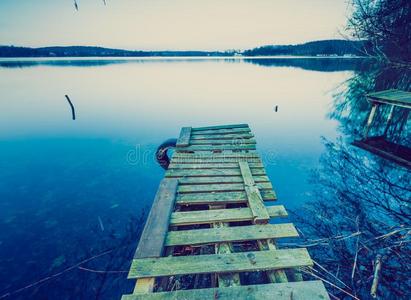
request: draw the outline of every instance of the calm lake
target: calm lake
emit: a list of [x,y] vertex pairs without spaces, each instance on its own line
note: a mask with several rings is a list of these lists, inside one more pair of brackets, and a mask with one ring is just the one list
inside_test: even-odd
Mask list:
[[[0,114],[0,297],[54,274],[54,278],[13,294],[6,299],[57,299],[88,299],[92,298],[111,299],[129,291],[133,284],[125,279],[141,227],[164,171],[154,160],[155,148],[168,138],[177,137],[182,126],[206,126],[222,124],[248,123],[256,137],[258,147],[281,204],[296,211],[313,197],[313,170],[321,167],[320,159],[327,150],[324,140],[338,142],[348,147],[353,137],[342,123],[343,116],[335,117],[336,111],[341,110],[336,101],[336,94],[347,89],[347,80],[363,67],[363,60],[326,58],[310,59],[279,58],[275,59],[110,59],[0,60],[1,109]],[[74,266],[80,261],[113,249],[117,249],[96,259],[80,268]],[[72,120],[65,94],[70,96],[76,110],[76,121]],[[362,127],[368,108],[366,104],[357,127]],[[103,268],[114,272],[102,274],[85,269],[99,270]]]

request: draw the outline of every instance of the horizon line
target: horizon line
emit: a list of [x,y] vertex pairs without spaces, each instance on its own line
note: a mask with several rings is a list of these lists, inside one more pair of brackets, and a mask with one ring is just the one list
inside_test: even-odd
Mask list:
[[58,47],[62,48],[67,47],[90,47],[107,49],[112,50],[119,50],[137,52],[162,52],[166,51],[181,52],[189,51],[204,52],[232,52],[245,51],[262,47],[273,46],[296,46],[314,42],[333,41],[360,42],[365,40],[343,39],[322,39],[320,40],[310,40],[305,42],[293,44],[269,44],[254,46],[249,48],[233,49],[235,48],[229,49],[221,49],[207,50],[201,49],[203,50],[195,49],[165,49],[167,48],[159,49],[144,49],[133,48],[135,49],[127,48],[117,48],[108,46],[98,45],[59,45],[39,46],[33,47],[35,46],[14,45],[10,44],[8,45],[4,44],[0,44],[0,47],[6,47],[25,48],[36,49]]

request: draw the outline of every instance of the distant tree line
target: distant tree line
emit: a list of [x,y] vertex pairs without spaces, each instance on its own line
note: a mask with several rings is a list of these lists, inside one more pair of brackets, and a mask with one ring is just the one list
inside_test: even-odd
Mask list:
[[357,41],[335,40],[325,40],[323,41],[315,41],[297,45],[277,45],[265,46],[243,51],[227,50],[229,51],[137,51],[105,48],[101,47],[77,46],[46,47],[38,48],[19,47],[9,46],[0,46],[0,57],[93,57],[99,56],[102,57],[140,57],[163,56],[231,56],[239,54],[247,56],[272,56],[279,55],[302,56],[332,56],[355,55],[364,55],[363,49],[365,42]]
[[243,55],[252,56],[262,56],[285,55],[301,56],[330,55],[342,56],[345,55],[364,55],[363,49],[367,43],[362,41],[334,40],[324,40],[322,41],[315,41],[297,45],[272,45],[264,46],[244,51]]
[[226,52],[211,51],[137,51],[117,49],[113,49],[101,47],[79,46],[41,47],[43,48],[16,47],[14,46],[0,46],[0,57],[139,57],[162,56],[215,56],[232,55]]

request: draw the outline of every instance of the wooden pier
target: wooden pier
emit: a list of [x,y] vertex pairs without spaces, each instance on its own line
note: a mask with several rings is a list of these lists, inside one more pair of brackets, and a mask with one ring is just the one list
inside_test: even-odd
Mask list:
[[[405,114],[403,124],[407,124],[407,120],[411,109],[411,92],[396,90],[387,90],[373,93],[365,95],[372,106],[368,118],[363,134],[363,138],[360,140],[353,141],[353,145],[375,154],[381,157],[406,167],[411,168],[411,145],[402,145],[388,139],[387,134],[391,125],[395,110],[397,111],[405,110]],[[371,128],[378,108],[382,106],[388,106],[390,107],[383,134],[376,136],[369,136],[369,132]],[[395,133],[400,135],[405,126],[401,126]]]
[[309,268],[314,264],[305,248],[279,249],[276,243],[276,239],[299,236],[293,224],[289,223],[274,224],[268,221],[288,216],[283,205],[265,205],[277,199],[256,148],[256,142],[247,124],[196,128],[184,127],[181,131],[171,162],[160,185],[154,201],[133,260],[128,277],[137,280],[133,294],[123,296],[122,300],[199,299],[277,299],[298,300],[330,299],[321,280],[305,281],[299,268]]

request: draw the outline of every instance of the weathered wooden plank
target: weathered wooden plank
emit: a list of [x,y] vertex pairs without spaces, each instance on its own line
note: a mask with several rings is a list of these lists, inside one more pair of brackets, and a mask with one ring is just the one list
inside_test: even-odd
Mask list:
[[[179,185],[203,184],[211,184],[218,183],[222,184],[226,183],[228,184],[233,183],[243,183],[243,178],[240,176],[224,176],[220,177],[216,176],[217,177],[183,177],[178,179],[179,181]],[[270,182],[269,178],[266,176],[253,176],[255,182],[257,183]]]
[[266,208],[264,205],[262,197],[259,190],[260,186],[256,186],[251,171],[249,164],[246,162],[239,162],[241,173],[243,177],[246,192],[248,200],[248,204],[253,213],[254,219],[254,223],[265,223],[269,221],[269,216]]
[[380,103],[389,104],[393,105],[407,108],[411,108],[411,92],[404,91],[392,89],[393,90],[387,90],[373,93],[367,94],[368,99],[372,102],[376,102]]
[[[165,177],[201,177],[208,176],[206,177],[215,176],[241,176],[240,168],[236,169],[168,169],[165,173]],[[251,168],[251,173],[252,171],[253,176],[257,176],[266,175],[265,169],[261,168]]]
[[247,163],[249,162],[239,162],[238,164],[240,168],[241,174],[243,178],[245,186],[246,185],[251,186],[255,185],[255,181],[254,181],[252,173],[250,168],[251,166]]
[[225,145],[192,145],[182,148],[176,148],[176,151],[213,151],[232,150],[238,151],[243,150],[255,150],[256,148],[255,144],[244,144],[236,145],[229,144]]
[[155,278],[151,277],[152,278],[141,278],[137,280],[133,293],[136,294],[142,294],[149,293],[153,292],[155,283]]
[[[185,205],[206,204],[219,204],[240,203],[244,203],[249,202],[245,191],[240,192],[225,192],[203,193],[198,193],[178,194],[177,197],[176,202],[181,205]],[[275,192],[272,190],[262,190],[261,194],[264,201],[275,201],[277,198]]]
[[269,221],[270,217],[266,207],[265,206],[263,202],[263,200],[259,190],[256,186],[246,186],[245,189],[247,195],[249,207],[251,209],[253,216],[253,221],[255,224],[259,224],[266,223]]
[[[253,223],[255,224],[268,222],[269,218],[268,213],[263,203],[263,200],[259,190],[256,186],[251,171],[247,162],[239,162],[240,169],[244,180],[245,188],[248,200],[248,204],[252,211],[254,216]],[[288,280],[286,274],[283,270],[273,270],[267,272],[267,276],[270,282],[287,282]],[[264,240],[258,240],[258,245],[260,250],[276,250],[275,242],[271,239],[266,239]]]
[[269,300],[273,299],[278,300],[330,300],[322,281],[306,281],[304,282],[276,283],[252,285],[241,286],[233,287],[213,288],[189,290],[181,290],[169,292],[135,295],[123,295],[122,300],[202,300],[218,299],[219,300],[230,300],[234,299],[241,300],[260,300],[265,299]]
[[193,128],[193,131],[203,131],[214,130],[225,129],[242,128],[249,128],[248,124],[229,124],[225,125],[210,126],[202,127],[197,127]]
[[[267,276],[270,282],[275,283],[288,282],[288,279],[286,274],[284,270],[278,269],[277,270],[273,270],[267,271]],[[263,240],[258,240],[257,243],[260,250],[261,251],[276,250],[277,248],[273,239],[267,239]]]
[[[180,194],[185,193],[194,193],[217,192],[221,192],[225,191],[229,192],[236,191],[244,191],[245,189],[245,185],[240,183],[241,184],[211,184],[205,185],[207,184],[193,185],[179,185],[178,189],[178,193]],[[270,182],[266,182],[264,183],[258,183],[257,186],[260,189],[266,189],[264,190],[272,189],[272,186]]]
[[189,158],[176,157],[171,160],[171,164],[203,164],[232,163],[237,163],[240,161],[246,161],[250,163],[262,163],[260,159],[256,158],[211,158],[207,159],[193,158],[187,157]]
[[196,274],[217,273],[238,272],[270,270],[299,267],[304,266],[313,266],[312,261],[305,247],[297,249],[289,249],[269,251],[241,252],[237,253],[217,254],[195,256],[177,256],[153,258],[133,259],[128,278],[139,278]]
[[192,136],[195,135],[210,135],[214,134],[217,135],[230,134],[245,133],[249,133],[252,131],[248,128],[247,127],[243,128],[239,128],[225,129],[210,130],[196,131],[192,131]]
[[255,136],[251,133],[239,133],[235,134],[221,134],[223,135],[213,134],[214,135],[201,134],[193,135],[191,138],[192,142],[194,140],[198,140],[221,139],[250,139],[254,137]]
[[172,157],[172,159],[178,158],[182,158],[203,159],[207,159],[224,158],[222,159],[231,158],[254,158],[258,159],[260,158],[257,152],[234,152],[212,153],[191,153],[179,152],[175,152]]
[[[239,166],[238,163],[219,163],[199,164],[195,163],[191,164],[182,164],[171,162],[168,168],[169,169],[238,169]],[[250,168],[264,168],[263,164],[261,163],[249,163]]]
[[164,242],[168,229],[170,216],[175,202],[178,180],[163,179],[161,182],[150,211],[135,254],[134,258],[157,257],[162,256]]
[[185,147],[189,145],[190,143],[191,132],[192,128],[190,127],[183,127],[181,130],[180,135],[176,143],[176,147]]
[[208,244],[226,242],[234,242],[254,240],[293,237],[297,237],[298,234],[293,224],[289,223],[283,224],[270,224],[260,225],[242,226],[218,228],[212,228],[192,230],[169,231],[166,237],[165,246],[194,245]]
[[241,145],[252,144],[256,144],[256,140],[254,139],[213,139],[201,140],[197,140],[193,139],[195,140],[191,140],[190,144],[193,145]]
[[[218,276],[216,276],[217,283],[219,287],[228,287],[237,286],[241,285],[240,277],[239,273],[221,273],[217,274],[213,274]],[[215,253],[217,254],[232,253],[233,251],[231,243],[225,242],[221,242],[223,243],[218,243],[214,244]],[[221,229],[229,227],[229,223],[218,222],[210,224],[213,229]],[[221,209],[225,209],[227,205],[221,204],[216,205],[209,205],[209,210]]]
[[[250,208],[233,208],[229,209],[223,209],[209,210],[197,211],[175,212],[171,214],[170,225],[175,226],[186,225],[201,224],[205,224],[217,222],[229,222],[246,221],[250,221],[254,219],[254,217]],[[279,205],[267,207],[267,210],[270,217],[286,217],[287,213],[283,205]]]

